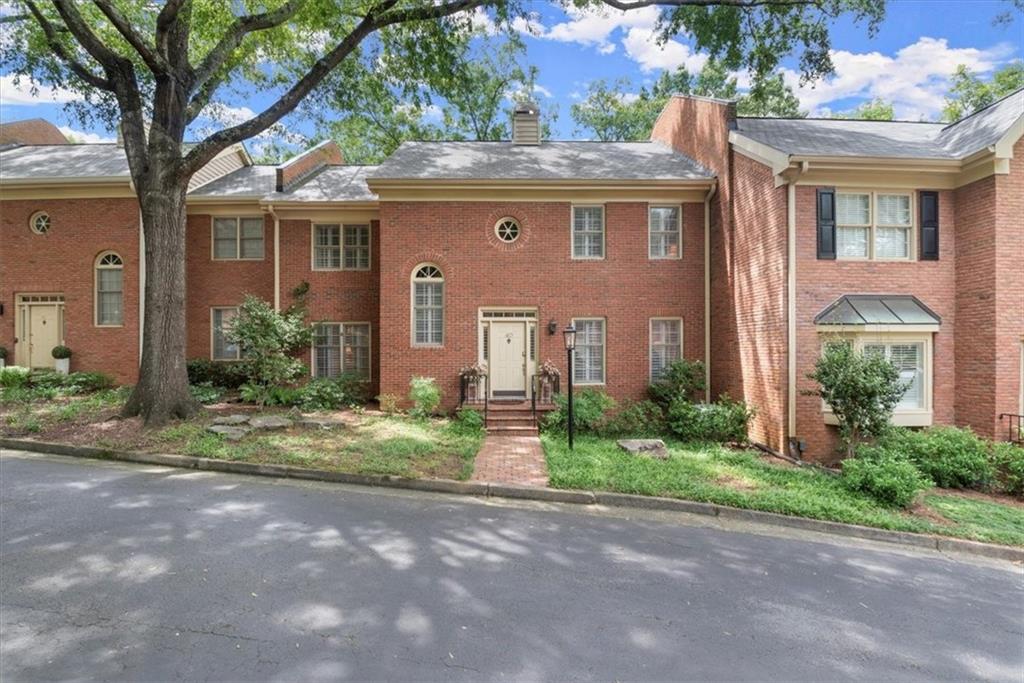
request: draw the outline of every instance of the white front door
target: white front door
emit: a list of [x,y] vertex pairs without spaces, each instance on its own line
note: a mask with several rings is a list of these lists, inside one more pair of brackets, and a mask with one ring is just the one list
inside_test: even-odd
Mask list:
[[489,367],[492,397],[526,397],[526,322],[490,322],[489,339],[490,344],[489,355],[490,360]]
[[62,343],[62,305],[55,303],[50,304],[20,304],[18,314],[21,323],[15,352],[16,362],[20,365],[32,368],[53,368],[55,364],[51,352],[54,347]]

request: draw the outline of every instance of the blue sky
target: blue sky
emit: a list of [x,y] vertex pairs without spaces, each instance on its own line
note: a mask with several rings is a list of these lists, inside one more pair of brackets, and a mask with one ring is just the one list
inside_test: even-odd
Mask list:
[[[842,20],[832,31],[836,75],[812,86],[797,87],[797,74],[788,67],[784,73],[791,80],[805,109],[820,117],[855,107],[860,102],[877,96],[894,102],[899,119],[937,118],[951,71],[962,62],[983,75],[1021,56],[1024,43],[1024,19],[1019,12],[1009,26],[993,26],[992,17],[1011,8],[1005,0],[890,0],[887,16],[877,36],[869,39],[864,29]],[[624,13],[611,12],[565,13],[558,5],[538,1],[527,4],[533,12],[533,20],[519,24],[528,50],[527,61],[540,67],[537,96],[543,107],[558,109],[555,131],[557,138],[584,137],[571,121],[570,108],[593,79],[629,79],[637,88],[656,79],[663,69],[673,69],[681,64],[698,70],[703,60],[682,37],[663,46],[656,45],[653,29],[658,10],[651,8]],[[84,127],[63,111],[61,102],[70,94],[42,87],[36,96],[24,85],[17,89],[8,76],[0,75],[0,121],[42,116],[89,141],[109,139],[113,133],[100,127]],[[224,119],[240,118],[267,103],[263,97],[254,94],[243,102],[225,102]],[[286,120],[289,130],[311,133],[305,120]]]

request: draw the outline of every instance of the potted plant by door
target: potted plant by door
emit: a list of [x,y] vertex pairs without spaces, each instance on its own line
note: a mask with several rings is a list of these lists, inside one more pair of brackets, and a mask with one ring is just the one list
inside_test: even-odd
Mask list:
[[55,363],[55,368],[57,372],[66,375],[68,375],[70,371],[70,360],[72,353],[71,349],[63,345],[59,345],[54,347],[51,353],[56,362]]
[[478,401],[481,397],[480,384],[480,380],[487,374],[487,369],[485,365],[481,364],[474,364],[463,367],[460,371],[460,375],[466,387],[465,400],[470,403]]
[[545,404],[549,404],[553,402],[553,389],[560,377],[560,371],[551,360],[545,360],[538,370],[540,381],[540,391],[539,402]]
[[0,346],[0,368],[5,367],[5,363],[8,351],[4,346]]

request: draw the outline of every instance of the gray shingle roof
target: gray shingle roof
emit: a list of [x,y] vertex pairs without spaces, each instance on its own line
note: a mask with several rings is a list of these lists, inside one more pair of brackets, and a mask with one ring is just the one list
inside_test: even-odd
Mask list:
[[378,166],[330,166],[313,175],[288,191],[280,193],[272,191],[263,198],[267,201],[292,202],[369,201],[376,201],[378,197],[368,187],[366,181],[367,176],[376,170]]
[[877,324],[892,325],[941,324],[941,318],[919,301],[916,297],[907,295],[844,295],[821,311],[814,319],[815,324],[824,325],[862,325]]
[[996,143],[1024,113],[1024,88],[953,124],[823,119],[737,118],[736,132],[787,154],[812,156],[893,157],[920,159],[961,159]]
[[265,195],[274,192],[276,181],[275,166],[267,165],[254,165],[238,169],[212,181],[190,192],[190,196],[199,197],[211,197],[234,198],[254,197],[261,198]]
[[0,151],[0,178],[7,181],[79,178],[94,178],[129,177],[128,161],[123,148],[111,144],[76,144],[20,146]]
[[405,142],[370,175],[369,179],[422,180],[436,179],[461,180],[691,180],[711,179],[713,175],[690,158],[656,142],[545,142],[540,145],[517,145],[510,142]]

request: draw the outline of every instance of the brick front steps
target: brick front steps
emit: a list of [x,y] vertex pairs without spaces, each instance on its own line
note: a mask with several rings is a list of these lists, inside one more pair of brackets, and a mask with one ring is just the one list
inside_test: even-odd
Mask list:
[[501,436],[538,436],[538,420],[555,408],[552,404],[538,405],[536,418],[534,414],[532,402],[523,400],[496,400],[492,399],[488,405],[486,420],[485,424],[488,435]]

